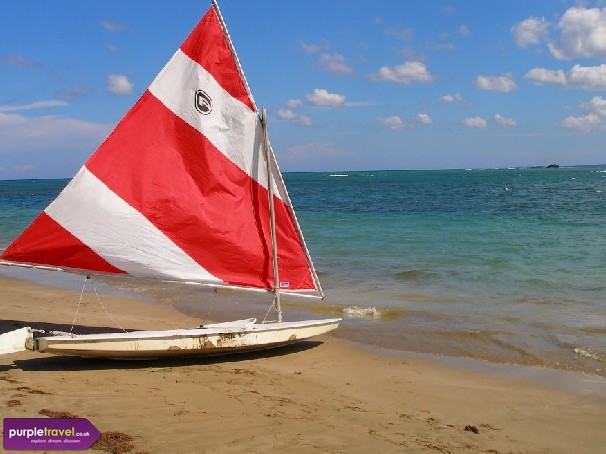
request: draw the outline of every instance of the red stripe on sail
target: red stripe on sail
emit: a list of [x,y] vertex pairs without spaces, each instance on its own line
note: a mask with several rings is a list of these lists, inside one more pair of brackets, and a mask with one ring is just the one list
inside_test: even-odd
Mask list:
[[[267,190],[257,183],[211,144],[204,136],[166,108],[163,104],[147,91],[116,128],[108,139],[87,162],[86,167],[123,200],[139,211],[163,233],[211,274],[230,284],[273,289],[273,276]],[[309,269],[306,256],[292,219],[282,201],[276,198],[276,219],[281,281],[289,282],[288,289],[315,289]]]
[[42,265],[48,265],[108,273],[123,273],[125,272],[111,265],[51,218],[43,211],[26,230],[6,249],[1,258],[9,261],[20,262]]
[[232,54],[227,40],[224,34],[219,20],[214,8],[210,8],[182,45],[180,49],[190,58],[195,61],[208,71],[219,84],[233,97],[237,99],[254,111],[255,108],[250,98]]

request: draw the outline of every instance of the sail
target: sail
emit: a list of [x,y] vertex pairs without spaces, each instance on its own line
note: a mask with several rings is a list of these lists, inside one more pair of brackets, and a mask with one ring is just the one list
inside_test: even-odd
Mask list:
[[[205,15],[137,102],[59,195],[1,255],[3,261],[54,266],[65,269],[215,285],[322,293],[271,147],[265,154],[263,125],[216,4]],[[268,183],[273,185],[280,282],[274,282],[268,191]]]

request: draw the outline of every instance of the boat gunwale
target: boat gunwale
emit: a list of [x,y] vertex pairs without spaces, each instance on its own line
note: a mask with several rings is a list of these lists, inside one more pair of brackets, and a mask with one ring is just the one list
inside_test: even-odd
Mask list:
[[250,334],[310,327],[315,327],[333,324],[337,324],[343,319],[339,318],[332,319],[310,320],[277,323],[255,324],[248,326],[231,328],[227,327],[207,328],[201,327],[186,329],[151,331],[132,331],[124,333],[105,333],[74,335],[42,336],[36,339],[38,341],[42,339],[48,342],[59,341],[70,341],[74,343],[96,341],[106,341],[110,342],[144,340],[159,339],[176,339],[199,336],[219,336],[227,334]]

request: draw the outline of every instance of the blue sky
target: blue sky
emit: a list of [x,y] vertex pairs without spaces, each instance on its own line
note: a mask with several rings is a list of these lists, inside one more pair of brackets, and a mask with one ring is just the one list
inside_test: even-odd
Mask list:
[[[342,170],[471,168],[547,165],[601,164],[606,162],[606,1],[397,1],[393,0],[347,1],[223,0],[219,3],[257,104],[268,108],[272,143],[283,171],[337,171]],[[14,0],[3,2],[0,22],[0,179],[71,177],[140,96],[208,8],[210,2],[197,0],[161,1]]]

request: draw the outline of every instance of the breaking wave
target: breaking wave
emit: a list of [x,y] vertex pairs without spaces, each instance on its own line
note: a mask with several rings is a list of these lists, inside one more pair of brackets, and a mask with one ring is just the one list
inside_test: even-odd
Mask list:
[[381,313],[374,307],[368,307],[350,306],[343,309],[343,316],[351,318],[365,318],[376,319],[381,318]]
[[605,361],[606,359],[598,352],[592,350],[588,348],[574,348],[574,353],[580,356],[592,359],[598,361]]

